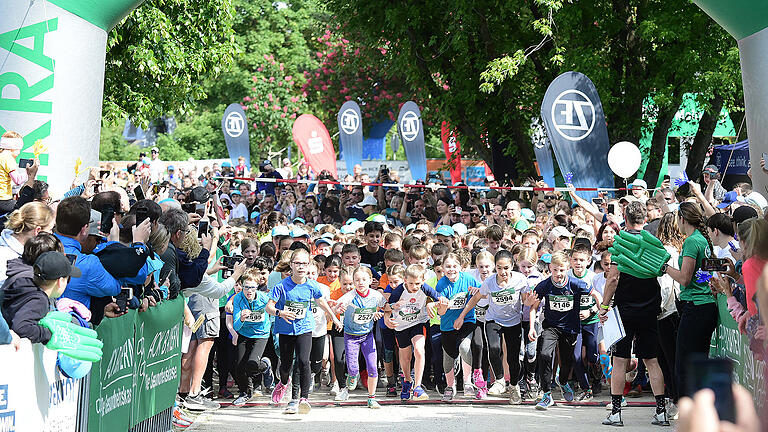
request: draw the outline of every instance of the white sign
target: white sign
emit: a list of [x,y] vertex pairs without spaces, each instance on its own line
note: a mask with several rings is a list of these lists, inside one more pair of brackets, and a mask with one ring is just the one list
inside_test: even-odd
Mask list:
[[564,138],[570,141],[577,141],[585,138],[592,132],[595,122],[595,110],[594,105],[587,95],[580,91],[574,89],[570,89],[559,94],[553,103],[551,110],[551,118],[557,132]]
[[341,115],[341,127],[343,131],[347,134],[351,135],[355,133],[358,129],[360,125],[360,119],[357,113],[354,109],[346,109]]
[[237,112],[232,112],[225,118],[225,127],[226,133],[232,137],[239,137],[243,132],[245,128],[245,120],[241,114]]
[[307,141],[309,149],[310,154],[317,154],[323,152],[323,144],[322,137],[318,136],[318,132],[313,130],[311,133],[312,137]]
[[455,136],[450,136],[448,140],[448,149],[450,153],[454,153],[456,151],[457,147],[456,143],[457,141]]
[[409,141],[413,141],[419,133],[419,119],[416,114],[416,113],[412,111],[407,111],[403,116],[400,123],[400,132],[404,140]]

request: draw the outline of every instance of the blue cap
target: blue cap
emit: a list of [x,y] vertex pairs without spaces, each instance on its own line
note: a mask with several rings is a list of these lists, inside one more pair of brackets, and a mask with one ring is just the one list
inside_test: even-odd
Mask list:
[[438,227],[436,231],[436,235],[440,235],[448,237],[453,237],[455,234],[454,230],[451,226],[445,225],[441,225],[443,226]]
[[330,246],[334,245],[333,244],[333,241],[329,239],[324,237],[321,237],[317,239],[314,242],[317,247],[320,243],[324,243]]
[[260,212],[258,211],[253,211],[250,215],[251,220],[254,220],[259,219],[260,215]]
[[299,217],[297,217],[293,219],[293,223],[294,223],[298,222],[302,224],[306,224],[306,222],[303,218]]
[[59,352],[57,355],[57,365],[62,374],[69,378],[76,379],[85,377],[91,370],[92,363],[87,361],[77,360]]
[[167,168],[167,170],[175,170],[175,167],[173,165],[169,165]]
[[737,201],[738,195],[735,191],[731,191],[726,193],[721,203],[716,206],[720,209],[723,209],[729,206],[735,202]]
[[416,228],[416,224],[414,223],[413,223],[406,226],[405,231],[406,233]]
[[521,216],[527,220],[530,221],[534,221],[535,217],[534,213],[531,209],[527,208],[523,208],[522,210],[521,208]]
[[294,229],[290,231],[290,236],[293,238],[305,237],[309,237],[309,233],[305,230],[302,228],[294,228]]
[[232,167],[232,166],[231,162],[227,161],[225,161],[221,163],[221,166],[222,168],[227,167]]
[[236,195],[241,196],[241,193],[239,192],[240,191],[235,189],[230,192],[230,195]]
[[349,225],[357,222],[359,221],[355,218],[350,218],[346,221],[345,225]]
[[318,232],[319,231],[324,227],[327,225],[322,223],[321,224],[317,224],[314,229],[314,232]]
[[351,226],[353,225],[345,225],[340,228],[340,232],[343,234],[351,234],[355,232],[355,229]]
[[548,254],[544,254],[539,258],[543,261],[548,264],[551,263],[552,254],[546,253]]
[[290,231],[288,227],[284,225],[279,225],[274,227],[271,231],[271,235],[272,237],[285,236],[290,236]]

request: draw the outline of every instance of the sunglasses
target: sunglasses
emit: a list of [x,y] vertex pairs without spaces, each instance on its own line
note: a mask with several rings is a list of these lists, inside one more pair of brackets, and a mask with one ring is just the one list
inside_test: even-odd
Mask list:
[[472,213],[472,215],[471,213],[472,217],[481,217],[481,214],[479,213]]
[[546,197],[545,195],[545,199],[550,200],[556,199],[556,197],[551,195],[547,195]]

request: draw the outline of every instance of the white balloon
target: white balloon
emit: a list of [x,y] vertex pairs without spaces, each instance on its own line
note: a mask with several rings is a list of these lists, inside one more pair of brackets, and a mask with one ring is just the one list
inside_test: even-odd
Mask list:
[[608,155],[608,164],[612,171],[618,176],[626,179],[635,174],[639,168],[641,163],[641,153],[639,149],[635,144],[625,141],[617,143],[610,148]]

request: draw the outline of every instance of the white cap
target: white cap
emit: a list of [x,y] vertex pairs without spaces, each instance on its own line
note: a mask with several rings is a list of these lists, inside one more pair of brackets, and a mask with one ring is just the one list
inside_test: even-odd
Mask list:
[[0,140],[0,149],[15,150],[21,150],[23,147],[23,138],[7,137],[2,137]]
[[374,206],[378,206],[378,202],[375,197],[371,195],[367,195],[359,205],[361,206],[359,207],[364,207],[370,205]]

